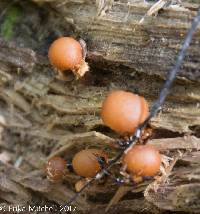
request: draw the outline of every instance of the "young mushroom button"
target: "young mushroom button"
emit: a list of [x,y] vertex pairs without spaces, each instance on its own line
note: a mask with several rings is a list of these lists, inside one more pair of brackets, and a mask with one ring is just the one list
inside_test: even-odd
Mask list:
[[49,60],[52,65],[56,68],[57,68],[59,72],[70,71],[72,71],[76,76],[77,77],[82,77],[89,68],[87,64],[84,59],[83,52],[82,48],[80,43],[73,38],[69,37],[60,37],[52,43],[49,49],[48,54]]
[[50,159],[49,159],[46,165],[45,169],[47,176],[48,179],[53,182],[58,182],[62,181],[63,177],[64,178],[66,171],[67,163],[63,158],[59,157],[54,157]]
[[132,174],[138,176],[154,176],[159,172],[161,163],[161,156],[158,150],[152,146],[150,145],[137,145],[132,148],[125,154],[124,154],[123,159],[122,161],[124,166],[125,166],[127,171]]
[[99,161],[99,157],[101,159],[103,158],[107,163],[107,156],[102,150],[96,149],[85,149],[75,154],[75,155],[72,161],[73,168],[76,173],[81,176],[84,177],[88,178],[93,177],[100,171],[102,167]]
[[144,122],[147,117],[149,113],[149,109],[147,101],[142,97],[133,93],[120,90],[118,90],[110,93],[104,101],[102,107],[101,116],[104,123],[106,125],[116,132],[122,135],[126,135],[133,134],[138,125]]

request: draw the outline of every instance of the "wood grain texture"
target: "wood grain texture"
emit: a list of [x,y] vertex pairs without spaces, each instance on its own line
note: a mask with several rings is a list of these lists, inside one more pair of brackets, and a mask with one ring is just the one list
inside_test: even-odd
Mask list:
[[[111,90],[122,89],[137,93],[145,97],[151,106],[158,94],[168,71],[174,63],[182,42],[199,5],[198,0],[183,1],[183,7],[169,7],[160,11],[156,17],[146,17],[143,23],[138,24],[152,4],[134,0],[105,1],[83,0],[71,0],[65,1],[51,0],[35,0],[39,5],[33,4],[29,1],[21,1],[17,3],[21,6],[25,15],[18,28],[13,29],[16,33],[15,42],[7,42],[0,40],[0,149],[11,154],[12,164],[0,163],[0,178],[1,194],[0,198],[11,203],[19,203],[21,199],[26,203],[41,201],[45,203],[51,201],[60,204],[64,204],[74,192],[74,185],[80,178],[72,173],[67,174],[64,184],[54,185],[47,181],[43,171],[43,166],[49,157],[56,155],[69,159],[79,150],[90,147],[101,148],[109,153],[109,158],[113,158],[119,150],[114,141],[120,137],[103,125],[100,115],[102,101]],[[148,142],[157,147],[163,154],[173,158],[180,151],[184,154],[179,160],[168,177],[168,182],[157,184],[157,191],[149,187],[146,200],[143,196],[143,191],[149,186],[149,181],[136,186],[117,204],[110,209],[107,213],[164,213],[180,211],[186,212],[200,212],[199,201],[199,160],[200,100],[200,42],[200,29],[198,28],[187,55],[186,60],[167,100],[156,117],[149,123],[154,129],[156,138]],[[69,81],[65,82],[55,79],[56,73],[49,63],[47,57],[48,46],[53,39],[63,35],[86,39],[88,47],[87,60],[91,68],[84,78],[77,81],[69,75]],[[118,188],[110,177],[91,186],[77,202],[80,213],[102,213]],[[114,174],[119,175],[120,163],[112,169]],[[20,163],[20,170],[14,166]],[[6,174],[7,181],[3,183]]]
[[[66,1],[64,5],[56,1],[50,5],[59,12],[57,13],[62,15],[66,21],[70,22],[85,40],[88,41],[89,51],[88,59],[95,60],[95,64],[102,68],[106,68],[107,64],[112,64],[115,70],[119,70],[126,73],[129,72],[127,68],[131,68],[131,71],[135,71],[149,75],[157,75],[164,78],[174,63],[178,52],[180,48],[185,35],[190,26],[191,20],[195,15],[199,4],[192,3],[188,1],[183,2],[183,6],[176,7],[171,6],[162,11],[155,17],[146,17],[145,21],[140,25],[139,22],[152,4],[145,3],[142,1],[135,0],[111,1],[86,1]],[[198,30],[188,52],[186,59],[179,76],[184,77],[191,80],[200,81],[200,74],[199,67],[200,63],[199,52],[200,45],[199,41],[200,35],[200,30]],[[102,61],[106,62],[104,66]],[[184,7],[184,3],[188,4]]]

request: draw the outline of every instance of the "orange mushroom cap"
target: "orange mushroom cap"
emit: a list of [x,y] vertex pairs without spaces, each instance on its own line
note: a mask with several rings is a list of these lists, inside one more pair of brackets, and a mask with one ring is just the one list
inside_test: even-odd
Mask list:
[[98,161],[97,157],[104,157],[107,162],[107,156],[102,150],[94,149],[85,149],[75,154],[75,155],[72,161],[73,168],[75,172],[79,175],[83,177],[87,177],[87,178],[95,176],[101,169],[101,166]]
[[63,37],[56,39],[51,45],[48,52],[48,56],[51,64],[57,68],[61,71],[68,70],[73,70],[79,67],[80,67],[83,58],[82,53],[82,48],[79,42],[74,39],[70,37]]
[[123,162],[123,166],[124,164],[127,168],[127,172],[128,171],[134,175],[139,176],[155,176],[159,171],[161,163],[161,156],[158,150],[157,149],[150,145],[137,145],[132,148],[125,154],[124,153]]
[[138,125],[142,123],[147,117],[149,113],[149,110],[147,101],[142,97],[133,93],[120,90],[118,90],[110,93],[104,101],[102,107],[101,116],[104,123],[106,125],[116,132],[121,134],[124,135],[129,134],[133,134]]

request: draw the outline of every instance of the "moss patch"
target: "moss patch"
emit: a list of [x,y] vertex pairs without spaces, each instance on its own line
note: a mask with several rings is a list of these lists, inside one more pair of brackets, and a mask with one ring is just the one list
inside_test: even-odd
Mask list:
[[2,37],[6,40],[11,40],[13,38],[14,34],[14,27],[19,21],[22,16],[22,9],[20,7],[16,6],[13,6],[9,8],[5,16],[4,20],[1,25],[1,28],[0,33]]

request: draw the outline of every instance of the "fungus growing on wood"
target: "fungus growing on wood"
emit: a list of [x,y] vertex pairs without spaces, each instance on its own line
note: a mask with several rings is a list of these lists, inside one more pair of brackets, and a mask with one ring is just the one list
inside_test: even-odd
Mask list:
[[89,68],[86,62],[85,63],[84,55],[86,55],[82,52],[84,51],[80,43],[73,38],[71,37],[60,37],[53,42],[50,47],[48,53],[49,60],[52,65],[56,68],[58,69],[59,74],[63,75],[62,73],[66,71],[72,71],[76,76],[78,78],[82,77],[89,69]]

